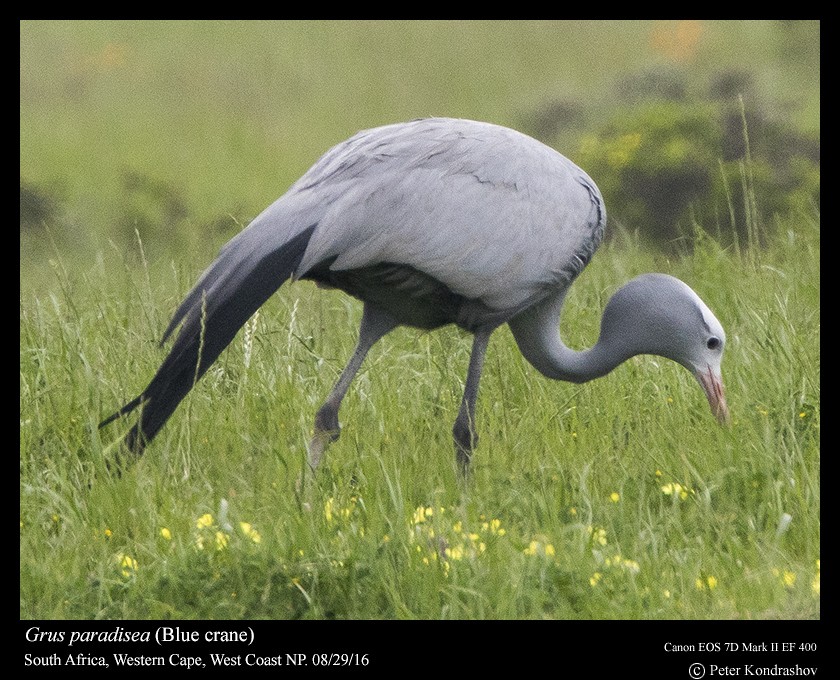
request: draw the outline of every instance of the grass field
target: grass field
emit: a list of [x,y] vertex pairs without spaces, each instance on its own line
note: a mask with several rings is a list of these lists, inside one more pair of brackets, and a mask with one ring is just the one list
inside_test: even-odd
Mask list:
[[[708,247],[666,269],[695,285],[730,330],[725,375],[734,422],[730,429],[717,428],[691,375],[675,365],[649,358],[636,359],[605,378],[579,387],[547,381],[525,363],[506,329],[494,335],[478,411],[482,440],[467,488],[458,485],[450,436],[468,356],[469,342],[453,329],[430,334],[399,330],[376,347],[343,408],[344,436],[331,448],[314,484],[297,495],[312,417],[352,348],[359,305],[302,283],[274,298],[190,396],[141,461],[120,478],[108,473],[96,421],[142,386],[162,356],[155,343],[176,290],[184,292],[186,275],[126,271],[127,284],[114,293],[103,269],[75,278],[58,271],[61,286],[53,295],[21,306],[21,616],[26,617],[630,617],[811,617],[819,615],[819,269],[817,224],[805,221],[790,230],[756,263]],[[601,252],[575,287],[563,323],[568,342],[579,347],[593,341],[603,300],[628,274],[666,268],[656,256],[611,246]]]
[[[692,250],[678,257],[643,248],[630,231],[604,245],[571,291],[560,328],[567,345],[592,345],[606,299],[626,280],[643,271],[664,271],[689,282],[721,320],[729,337],[723,368],[733,423],[718,427],[693,376],[673,363],[651,357],[635,358],[601,380],[579,386],[545,380],[521,357],[506,327],[492,338],[476,415],[481,439],[467,484],[457,478],[451,434],[468,362],[469,338],[452,328],[426,334],[400,328],[373,349],[341,409],[342,438],[330,447],[316,477],[299,489],[313,416],[353,349],[361,307],[349,297],[302,283],[282,288],[258,313],[180,407],[142,459],[118,476],[108,464],[124,422],[99,432],[97,422],[142,389],[165,354],[156,343],[178,303],[217,249],[332,144],[364,126],[427,114],[465,116],[514,125],[527,107],[558,86],[589,98],[620,68],[650,60],[650,23],[588,27],[599,48],[583,69],[581,30],[560,42],[553,24],[475,25],[464,42],[456,25],[411,24],[402,35],[386,24],[294,24],[289,26],[194,24],[21,24],[21,180],[51,188],[63,208],[45,229],[21,234],[20,353],[20,618],[348,618],[799,619],[820,617],[820,211],[778,216],[762,247],[721,248],[699,229]],[[711,25],[698,60],[732,60],[745,50],[766,59],[769,80],[793,97],[797,79],[774,65],[771,26]],[[166,200],[148,206],[125,188],[126,167],[184,204],[175,227],[164,223]],[[819,125],[818,89],[802,95],[801,125]]]

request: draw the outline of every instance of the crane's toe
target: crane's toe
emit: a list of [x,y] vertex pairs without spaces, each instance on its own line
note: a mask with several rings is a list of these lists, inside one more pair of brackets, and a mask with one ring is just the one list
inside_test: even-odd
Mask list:
[[330,443],[336,441],[340,435],[340,427],[337,415],[339,409],[328,402],[321,407],[316,414],[315,418],[314,433],[309,445],[308,453],[310,467],[314,470],[318,465],[326,449]]
[[478,443],[479,437],[469,422],[465,422],[464,419],[458,418],[453,428],[453,437],[455,445],[456,458],[460,472],[466,473],[469,469],[472,453]]

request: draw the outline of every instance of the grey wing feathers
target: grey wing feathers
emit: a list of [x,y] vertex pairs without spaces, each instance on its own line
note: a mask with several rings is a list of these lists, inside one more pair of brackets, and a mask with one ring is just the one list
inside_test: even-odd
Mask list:
[[329,153],[295,186],[304,191],[341,183],[341,191],[332,193],[301,264],[302,272],[325,260],[332,260],[332,270],[350,270],[385,262],[404,264],[433,277],[464,298],[478,300],[494,310],[518,309],[557,286],[567,285],[588,261],[602,237],[605,213],[600,195],[592,180],[579,168],[552,148],[517,132],[485,123],[447,119],[428,119],[361,133]]

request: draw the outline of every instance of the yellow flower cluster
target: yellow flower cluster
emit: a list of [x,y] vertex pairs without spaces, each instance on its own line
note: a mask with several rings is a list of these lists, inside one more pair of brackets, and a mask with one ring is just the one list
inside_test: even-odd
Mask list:
[[211,527],[214,523],[213,517],[209,512],[199,517],[196,523],[196,528],[201,529],[207,528]]
[[138,569],[138,564],[136,560],[129,555],[121,553],[118,553],[115,557],[118,567],[122,576],[127,579],[133,577],[136,573]]
[[[226,522],[222,521],[223,527],[218,527],[212,514],[206,513],[197,519],[196,526],[195,544],[198,549],[213,548],[217,551],[223,551],[228,547],[233,529]],[[240,522],[239,526],[244,537],[256,544],[260,544],[262,539],[259,532],[248,522]],[[167,540],[171,540],[171,532],[166,528],[161,528],[161,535]]]
[[479,517],[479,531],[470,531],[461,519],[450,523],[445,519],[448,513],[445,507],[419,506],[411,514],[409,539],[415,544],[415,551],[424,565],[440,564],[446,576],[448,575],[453,562],[476,559],[487,551],[488,543],[498,540],[508,533],[498,518]]
[[640,566],[638,562],[634,560],[623,558],[620,554],[616,554],[614,557],[604,559],[604,566],[609,567],[617,567],[625,570],[633,574],[637,574],[640,570]]
[[339,519],[345,520],[349,519],[357,504],[358,500],[356,496],[350,497],[350,506],[348,507],[341,508],[333,497],[328,498],[325,503],[324,510],[325,519],[329,524]]
[[[794,589],[797,582],[797,575],[793,570],[774,568],[770,571],[774,577],[779,580],[780,584],[790,590]],[[820,596],[820,561],[818,558],[815,562],[815,573],[810,582],[811,592],[818,597]]]
[[540,555],[548,557],[552,557],[555,556],[555,547],[550,543],[544,543],[538,540],[532,540],[529,544],[529,546],[523,550],[524,554],[531,556]]
[[[412,524],[416,525],[425,523],[428,520],[434,516],[434,509],[431,507],[418,506],[415,510],[412,516]],[[442,506],[439,510],[440,514],[444,514],[445,510]]]
[[718,585],[718,581],[716,577],[712,575],[709,575],[704,578],[698,577],[695,582],[695,587],[699,590],[704,590],[708,589],[710,591],[715,589]]
[[488,522],[483,520],[481,526],[484,531],[488,531],[489,530],[492,535],[503,536],[506,534],[506,530],[501,527],[501,521],[498,519],[493,519]]
[[689,487],[680,484],[676,482],[664,484],[661,488],[662,493],[668,496],[671,496],[680,500],[686,500],[689,495],[695,494],[695,491]]
[[243,534],[248,538],[255,543],[261,543],[261,536],[257,530],[253,528],[251,524],[246,522],[240,522],[239,526]]
[[590,543],[593,545],[598,545],[603,546],[607,545],[606,529],[595,527],[591,526],[587,526],[587,531],[589,535]]
[[773,568],[771,572],[786,588],[791,589],[795,586],[796,580],[796,573],[790,570],[781,570],[777,568]]
[[[605,576],[604,572],[615,575],[615,574],[626,573],[633,575],[638,574],[641,569],[639,563],[634,560],[622,557],[618,552],[614,556],[603,559],[602,566],[603,571],[595,571],[589,580],[590,586],[594,588],[604,580]],[[600,551],[593,551],[596,557],[600,559]]]

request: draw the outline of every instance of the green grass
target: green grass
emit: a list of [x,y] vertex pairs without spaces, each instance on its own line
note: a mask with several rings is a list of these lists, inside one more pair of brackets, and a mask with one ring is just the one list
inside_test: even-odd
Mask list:
[[[131,420],[98,431],[96,423],[143,388],[165,354],[156,343],[185,292],[225,240],[278,195],[330,145],[363,127],[424,115],[454,115],[519,126],[536,107],[555,96],[578,98],[605,110],[617,104],[606,93],[619,71],[663,62],[652,46],[653,23],[218,24],[22,22],[21,27],[21,180],[46,190],[61,207],[42,229],[21,231],[20,356],[20,618],[545,618],[620,619],[819,618],[820,533],[819,213],[779,215],[774,230],[754,223],[747,232],[767,245],[722,249],[699,231],[691,252],[671,257],[640,247],[631,224],[602,248],[571,291],[561,324],[562,337],[574,348],[592,345],[606,299],[626,280],[643,271],[666,271],[690,283],[721,320],[729,336],[723,368],[734,423],[718,428],[694,378],[679,366],[651,357],[636,358],[600,380],[579,386],[545,380],[521,357],[506,327],[491,340],[477,412],[481,440],[468,484],[458,482],[451,434],[468,362],[469,338],[451,328],[428,334],[398,329],[373,349],[342,407],[343,437],[330,448],[315,478],[299,489],[313,416],[353,349],[361,306],[342,294],[302,283],[280,289],[195,388],[142,457],[118,476],[112,465],[116,442]],[[751,60],[762,90],[800,104],[796,118],[803,127],[819,127],[819,74],[808,54],[784,49],[774,22],[706,22],[693,68],[710,71]],[[143,177],[145,192],[130,193],[125,177]]]
[[[579,387],[543,379],[521,358],[507,329],[493,335],[478,411],[481,442],[467,486],[458,483],[449,431],[458,407],[470,342],[454,329],[425,334],[399,329],[375,348],[342,408],[343,437],[331,447],[315,479],[298,491],[313,414],[352,349],[360,307],[338,292],[322,292],[304,283],[285,288],[263,308],[253,325],[249,358],[244,333],[188,397],[142,459],[118,477],[106,465],[123,424],[98,432],[97,420],[141,389],[163,355],[153,341],[191,276],[181,269],[123,270],[111,258],[78,276],[56,267],[56,292],[21,304],[21,616],[25,618],[101,617],[674,618],[795,618],[819,616],[819,596],[812,586],[819,573],[819,235],[815,219],[792,221],[759,260],[726,253],[709,241],[676,263],[619,243],[606,246],[574,287],[561,327],[571,345],[591,344],[605,299],[624,279],[639,271],[665,269],[691,283],[725,323],[730,337],[723,368],[734,420],[731,429],[717,427],[692,376],[679,366],[649,357],[635,359],[604,378]],[[241,521],[259,531],[260,543],[242,533]],[[217,526],[199,529],[195,523],[208,512]]]

